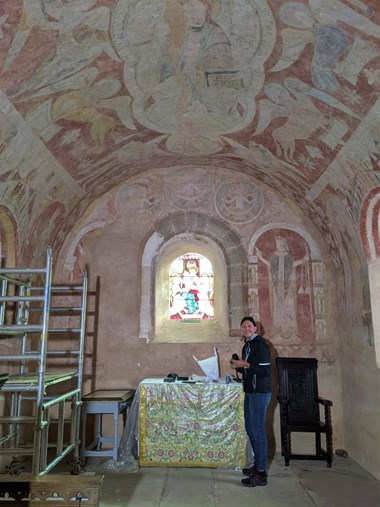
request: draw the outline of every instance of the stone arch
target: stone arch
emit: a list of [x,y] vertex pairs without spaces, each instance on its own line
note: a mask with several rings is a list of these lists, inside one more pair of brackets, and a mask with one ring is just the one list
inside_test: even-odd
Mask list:
[[362,244],[368,263],[368,274],[370,307],[367,311],[365,317],[370,330],[372,323],[373,340],[375,347],[376,364],[380,369],[380,317],[377,312],[372,310],[377,307],[380,296],[380,188],[376,188],[367,195],[362,206],[360,218],[360,231]]
[[[311,348],[326,346],[328,339],[326,333],[326,297],[324,283],[324,267],[318,245],[309,233],[299,226],[292,224],[277,222],[273,222],[260,227],[251,237],[248,248],[249,270],[249,295],[251,312],[262,326],[264,320],[271,333],[271,338],[278,347],[292,342],[292,346],[305,347],[305,354]],[[292,275],[288,277],[289,286],[294,288],[287,293],[286,299],[281,303],[281,298],[277,299],[277,291],[274,287],[273,273],[268,276],[267,286],[263,288],[263,284],[259,274],[259,263],[267,265],[268,272],[272,272],[271,261],[262,258],[260,252],[255,251],[256,246],[263,235],[274,230],[288,230],[304,239],[307,247],[302,256],[295,260],[291,265],[296,267],[292,269]],[[263,306],[263,313],[261,304],[262,292],[268,292],[268,304]],[[301,271],[301,284],[298,288],[296,277],[296,268]],[[300,328],[308,330],[301,339],[299,333]]]
[[320,259],[320,252],[318,247],[316,243],[309,233],[304,229],[296,225],[277,222],[279,223],[271,223],[259,228],[251,238],[248,249],[249,256],[250,255],[258,239],[263,233],[272,229],[278,229],[276,228],[287,229],[296,232],[306,240],[310,248],[310,255],[311,259]]
[[155,287],[157,262],[165,246],[172,241],[200,241],[207,245],[209,249],[220,252],[225,266],[228,316],[228,335],[235,335],[239,333],[241,315],[247,313],[248,306],[247,301],[247,260],[245,252],[236,233],[223,222],[219,220],[197,212],[190,212],[186,213],[174,213],[156,222],[153,234],[147,239],[142,256],[141,304],[140,309],[140,330],[139,337],[150,341],[154,338],[155,328]]
[[363,203],[360,220],[360,231],[363,248],[367,258],[368,262],[372,262],[380,256],[379,217],[380,219],[380,188],[376,188],[367,195]]
[[7,267],[15,267],[17,259],[17,248],[16,223],[14,218],[12,214],[9,209],[4,206],[0,206],[0,263],[2,264],[5,258],[6,260]]

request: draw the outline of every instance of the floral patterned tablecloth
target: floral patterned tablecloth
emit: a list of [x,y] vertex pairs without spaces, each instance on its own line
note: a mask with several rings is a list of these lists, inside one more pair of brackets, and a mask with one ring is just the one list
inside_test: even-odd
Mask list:
[[141,466],[178,466],[240,468],[245,465],[246,447],[243,412],[243,402],[244,396],[241,384],[233,383],[187,383],[179,382],[167,383],[159,379],[154,381],[148,380],[140,383],[139,444],[139,460]]

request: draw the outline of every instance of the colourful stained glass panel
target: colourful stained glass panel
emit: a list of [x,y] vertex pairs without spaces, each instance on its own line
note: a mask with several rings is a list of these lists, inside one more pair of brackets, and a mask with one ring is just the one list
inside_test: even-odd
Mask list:
[[206,257],[196,253],[187,253],[177,258],[171,263],[169,271],[169,317],[171,320],[192,319],[198,320],[214,318],[214,276],[212,264]]

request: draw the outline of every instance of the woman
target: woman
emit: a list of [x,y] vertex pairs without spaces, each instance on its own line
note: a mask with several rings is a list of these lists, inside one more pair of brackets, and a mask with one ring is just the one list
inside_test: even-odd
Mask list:
[[269,347],[263,337],[257,333],[257,327],[252,317],[244,317],[241,322],[241,333],[245,343],[242,350],[242,359],[230,359],[231,367],[243,374],[243,386],[245,394],[244,407],[245,428],[253,449],[255,462],[252,467],[243,469],[243,474],[248,477],[240,482],[246,487],[265,486],[267,482],[266,464],[268,449],[266,430],[266,412],[271,399],[271,376],[270,353]]

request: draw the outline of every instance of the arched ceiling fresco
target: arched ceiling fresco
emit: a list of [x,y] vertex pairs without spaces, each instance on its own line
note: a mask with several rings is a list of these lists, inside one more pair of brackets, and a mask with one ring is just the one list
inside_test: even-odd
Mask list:
[[93,201],[114,186],[143,171],[181,165],[188,167],[224,167],[254,176],[294,202],[313,219],[331,246],[358,227],[361,205],[369,191],[379,186],[380,128],[380,6],[378,0],[34,0],[3,0],[0,4],[0,202],[13,212],[21,235],[31,246],[47,223],[63,236],[78,215]]

